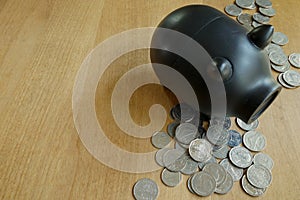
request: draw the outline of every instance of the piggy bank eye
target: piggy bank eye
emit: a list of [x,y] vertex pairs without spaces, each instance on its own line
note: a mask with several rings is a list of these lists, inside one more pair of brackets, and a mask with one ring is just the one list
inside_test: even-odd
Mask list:
[[230,79],[232,75],[232,66],[231,64],[226,58],[222,57],[215,57],[213,60],[220,73],[223,80],[224,81],[226,81]]

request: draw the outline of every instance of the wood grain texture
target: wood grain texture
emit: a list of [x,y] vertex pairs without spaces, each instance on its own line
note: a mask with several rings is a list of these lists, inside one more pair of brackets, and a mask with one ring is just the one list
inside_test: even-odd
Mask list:
[[[156,26],[163,17],[176,8],[192,3],[207,4],[222,10],[231,0],[202,0],[197,1],[185,0],[110,0],[38,0],[0,0],[0,149],[0,199],[132,199],[132,186],[139,178],[146,177],[156,180],[160,189],[159,199],[200,199],[188,192],[185,184],[186,176],[183,183],[175,188],[168,188],[160,182],[160,171],[143,174],[132,174],[117,171],[102,164],[91,156],[81,142],[74,126],[72,112],[72,91],[77,71],[87,54],[102,41],[115,34],[133,28],[149,26]],[[271,107],[260,119],[259,130],[266,135],[268,143],[265,151],[274,159],[273,182],[266,194],[258,199],[299,199],[300,191],[299,177],[300,147],[299,135],[300,127],[300,89],[288,91],[284,89]],[[138,51],[124,56],[110,66],[98,86],[96,104],[98,118],[112,142],[129,151],[144,152],[154,150],[148,139],[141,140],[130,137],[118,129],[112,118],[109,102],[113,86],[119,77],[128,70],[141,63],[148,61],[147,51]],[[271,21],[277,31],[284,32],[290,39],[289,44],[284,47],[285,53],[300,52],[300,2],[292,0],[273,0],[273,6],[278,13]],[[130,102],[130,109],[133,119],[139,124],[144,125],[149,123],[148,110],[153,103],[160,103],[168,110],[176,101],[173,95],[164,91],[161,87],[154,85],[147,85],[135,92]],[[215,194],[203,199],[253,199],[242,191],[239,183],[235,183],[232,192],[223,196]],[[274,78],[278,75],[274,72]]]

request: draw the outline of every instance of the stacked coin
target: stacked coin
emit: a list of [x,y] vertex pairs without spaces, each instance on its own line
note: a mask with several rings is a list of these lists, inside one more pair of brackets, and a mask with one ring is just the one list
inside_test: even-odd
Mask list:
[[[288,37],[282,32],[275,32],[272,39],[272,43],[266,47],[266,51],[268,54],[270,61],[271,68],[275,71],[280,73],[277,78],[278,82],[284,87],[290,89],[296,88],[300,86],[299,72],[291,69],[291,65],[296,68],[300,68],[300,53],[292,53],[288,56],[286,55],[281,47],[287,44],[289,41]],[[276,15],[276,10],[272,6],[272,2],[269,0],[235,0],[235,4],[230,4],[226,6],[224,10],[228,15],[236,17],[238,22],[242,24],[246,29],[251,30],[261,25],[270,23],[271,18]],[[255,12],[252,16],[248,13],[243,13],[243,9],[250,10],[255,10]]]
[[[273,166],[273,161],[267,154],[261,153],[257,153],[253,156],[253,152],[258,152],[262,150],[266,147],[266,139],[261,133],[255,130],[259,124],[257,120],[250,124],[248,124],[237,118],[236,122],[239,127],[247,132],[243,135],[236,130],[229,130],[231,126],[231,122],[230,118],[213,118],[206,122],[208,128],[203,127],[203,121],[198,118],[198,127],[193,123],[199,114],[191,107],[186,104],[179,104],[172,108],[170,113],[174,121],[169,124],[167,128],[167,133],[160,131],[154,133],[151,139],[153,146],[159,149],[156,153],[155,158],[156,163],[163,168],[161,175],[161,179],[164,184],[169,187],[175,187],[182,182],[183,175],[188,175],[187,187],[190,192],[199,196],[208,196],[213,193],[224,194],[228,193],[231,189],[235,181],[241,181],[243,189],[250,195],[257,196],[264,194],[272,179],[271,170]],[[152,190],[145,193],[155,196],[156,192],[153,192],[155,187],[151,186]],[[174,147],[169,146],[174,138]],[[147,184],[153,185],[152,182]],[[244,146],[241,146],[243,142]]]

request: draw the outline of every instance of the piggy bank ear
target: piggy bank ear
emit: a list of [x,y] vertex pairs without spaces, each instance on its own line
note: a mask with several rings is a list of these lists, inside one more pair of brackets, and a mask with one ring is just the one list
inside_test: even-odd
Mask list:
[[274,27],[270,25],[263,25],[254,29],[250,32],[248,33],[248,37],[251,42],[255,44],[254,45],[261,49],[263,49],[271,42],[274,31]]

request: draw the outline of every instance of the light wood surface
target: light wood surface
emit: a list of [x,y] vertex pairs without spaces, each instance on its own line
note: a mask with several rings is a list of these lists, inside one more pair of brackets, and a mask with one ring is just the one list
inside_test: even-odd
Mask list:
[[[146,177],[156,181],[160,189],[159,199],[200,199],[188,191],[185,184],[186,176],[183,183],[175,188],[168,188],[160,182],[160,171],[142,174],[123,173],[110,168],[97,161],[86,149],[79,138],[73,122],[72,109],[72,91],[77,71],[87,54],[100,42],[113,35],[132,28],[151,26],[156,26],[163,17],[176,8],[192,3],[207,4],[222,10],[232,0],[205,0],[201,1],[179,0],[85,0],[0,0],[0,148],[0,199],[127,199],[132,199],[132,186],[139,178]],[[299,137],[300,129],[300,89],[294,90],[284,89],[271,107],[261,116],[259,129],[267,138],[267,148],[263,151],[274,158],[273,181],[266,194],[257,199],[300,199],[300,167]],[[137,51],[125,55],[112,64],[100,81],[97,90],[96,106],[98,119],[111,141],[122,148],[135,152],[154,151],[149,139],[136,139],[125,134],[117,127],[113,120],[109,103],[113,86],[121,75],[131,68],[148,60],[147,51]],[[273,6],[278,13],[271,21],[277,31],[285,32],[291,42],[283,48],[287,54],[300,51],[300,2],[293,0],[273,0]],[[154,103],[160,103],[168,110],[177,102],[173,95],[154,85],[147,85],[137,90],[132,97],[130,104],[131,117],[140,125],[145,125],[149,122],[148,109]],[[222,196],[215,194],[205,199],[253,199],[242,191],[239,183],[235,183],[231,193]]]

